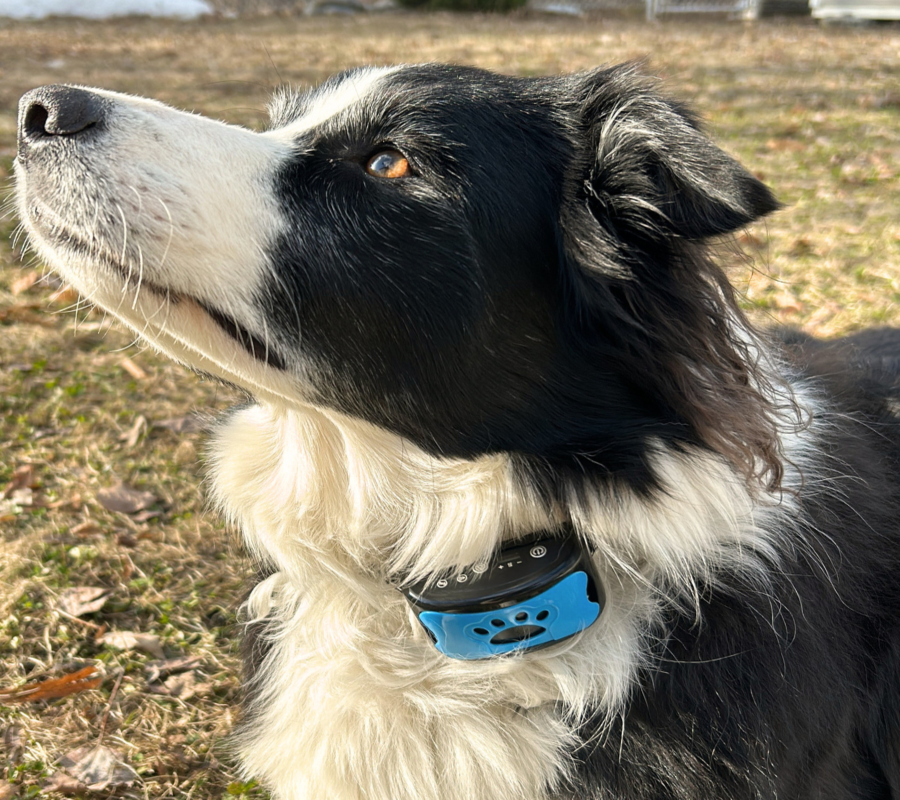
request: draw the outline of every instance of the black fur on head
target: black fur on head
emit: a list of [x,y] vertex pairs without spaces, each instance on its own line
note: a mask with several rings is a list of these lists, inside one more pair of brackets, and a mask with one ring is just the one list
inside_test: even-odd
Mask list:
[[[463,67],[426,65],[401,68],[381,79],[359,104],[312,131],[298,134],[295,157],[280,172],[277,188],[289,225],[271,254],[273,280],[264,299],[281,352],[301,352],[318,366],[320,401],[404,435],[432,453],[467,457],[504,450],[532,465],[551,464],[554,476],[572,469],[646,486],[654,482],[650,454],[655,442],[692,444],[719,452],[750,478],[780,479],[780,461],[765,377],[756,370],[749,335],[725,277],[706,255],[706,239],[728,233],[778,207],[768,190],[702,134],[693,115],[658,94],[653,83],[628,66],[560,78],[520,79]],[[359,165],[384,146],[402,151],[414,169],[409,178],[385,183],[366,175]],[[288,126],[318,94],[280,103],[274,123]],[[356,78],[351,72],[317,90],[327,93]]]
[[573,164],[562,216],[566,266],[579,322],[583,328],[598,328],[621,349],[633,379],[647,391],[657,394],[699,441],[725,457],[750,479],[764,478],[770,487],[778,486],[782,473],[772,388],[758,364],[748,326],[725,275],[708,255],[707,239],[730,233],[779,207],[769,190],[704,135],[694,114],[658,93],[655,81],[641,75],[633,64],[576,77],[575,94],[582,151]]

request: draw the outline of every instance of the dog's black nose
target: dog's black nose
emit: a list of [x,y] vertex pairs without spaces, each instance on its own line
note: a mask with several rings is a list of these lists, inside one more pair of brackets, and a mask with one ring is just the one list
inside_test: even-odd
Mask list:
[[50,85],[35,89],[25,94],[20,100],[18,122],[18,143],[20,154],[25,146],[50,138],[62,136],[76,136],[100,124],[103,120],[107,104],[101,96],[86,90],[63,85]]

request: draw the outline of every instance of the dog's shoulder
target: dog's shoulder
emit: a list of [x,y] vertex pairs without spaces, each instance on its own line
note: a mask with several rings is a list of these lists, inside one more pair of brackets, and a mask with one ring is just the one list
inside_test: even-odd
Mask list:
[[795,329],[785,329],[776,332],[789,359],[802,374],[822,382],[830,393],[842,397],[865,395],[876,397],[892,398],[900,395],[900,328],[881,327],[869,329],[835,339],[819,339]]
[[836,366],[867,370],[877,368],[886,372],[900,374],[900,328],[880,327],[864,330],[834,339],[820,339],[796,329],[787,328],[776,331],[776,337],[796,356],[805,357],[812,366],[830,360]]

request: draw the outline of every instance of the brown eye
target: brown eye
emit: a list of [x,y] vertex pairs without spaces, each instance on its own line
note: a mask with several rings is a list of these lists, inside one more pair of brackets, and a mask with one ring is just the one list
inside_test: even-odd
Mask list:
[[384,150],[371,157],[366,165],[366,169],[369,174],[380,178],[394,179],[408,176],[411,172],[409,163],[405,156],[395,150]]

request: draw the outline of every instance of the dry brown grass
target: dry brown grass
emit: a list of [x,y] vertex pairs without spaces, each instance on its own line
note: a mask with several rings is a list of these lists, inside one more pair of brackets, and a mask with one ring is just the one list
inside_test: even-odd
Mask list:
[[[262,791],[238,780],[223,741],[235,718],[238,684],[236,609],[250,567],[216,519],[202,513],[200,456],[204,436],[149,426],[132,444],[122,438],[141,415],[151,423],[199,409],[216,412],[236,398],[137,346],[115,324],[107,332],[99,315],[84,309],[67,313],[71,298],[51,299],[53,284],[16,285],[36,264],[22,265],[4,240],[14,223],[7,221],[0,255],[0,491],[21,465],[32,464],[38,483],[31,505],[4,500],[0,513],[0,689],[89,664],[101,664],[108,676],[99,688],[47,703],[0,707],[0,764],[5,733],[9,765],[1,789],[23,797],[52,796],[41,787],[64,753],[98,739],[121,752],[140,775],[139,783],[103,793],[134,797],[262,796]],[[8,172],[14,152],[15,103],[22,91],[45,82],[77,82],[148,95],[230,121],[262,126],[267,93],[280,81],[303,87],[352,64],[449,59],[522,74],[554,72],[649,56],[651,68],[703,112],[716,138],[774,186],[789,207],[742,238],[755,257],[755,270],[738,265],[735,275],[751,309],[763,319],[797,324],[816,334],[837,334],[871,323],[900,323],[900,28],[819,28],[809,23],[763,24],[681,21],[651,27],[635,20],[390,15],[346,18],[274,18],[167,23],[139,20],[103,23],[58,21],[0,26],[0,173]],[[185,701],[151,693],[143,664],[152,657],[138,650],[116,650],[97,641],[97,626],[156,635],[169,656],[200,655],[199,693]],[[119,479],[155,494],[157,516],[146,521],[101,507],[96,493]],[[57,612],[59,593],[72,586],[104,586],[113,591],[104,608],[75,622]],[[147,373],[145,379],[129,375],[126,355]]]

